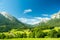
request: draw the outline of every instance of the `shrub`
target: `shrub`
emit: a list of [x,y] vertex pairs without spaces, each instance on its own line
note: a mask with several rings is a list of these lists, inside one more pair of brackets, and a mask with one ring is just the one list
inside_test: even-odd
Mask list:
[[5,37],[6,36],[2,33],[0,33],[0,39],[4,39]]
[[35,38],[35,34],[36,33],[32,32],[29,34],[29,38]]
[[37,32],[35,35],[36,38],[43,38],[47,35],[43,32]]
[[27,38],[27,34],[25,33],[21,34],[23,35],[23,38]]
[[48,32],[47,36],[51,38],[57,38],[57,31],[53,30],[49,32]]

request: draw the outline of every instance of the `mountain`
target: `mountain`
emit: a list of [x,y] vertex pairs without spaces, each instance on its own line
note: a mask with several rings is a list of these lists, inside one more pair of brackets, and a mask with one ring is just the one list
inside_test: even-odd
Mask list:
[[25,24],[24,24],[16,19],[16,18],[12,16],[6,12],[0,12],[0,32],[3,32],[8,31],[12,29],[21,29],[26,27]]
[[[60,26],[60,10],[59,12],[52,14],[50,20],[46,21],[47,24],[53,26]],[[42,22],[43,22],[43,21],[42,20]],[[39,23],[39,25],[40,25],[40,24]]]
[[45,29],[49,28],[60,27],[60,11],[56,13],[51,16],[50,20],[49,20],[45,22],[43,22],[43,21],[39,23],[36,27],[37,27],[38,30],[39,28],[43,29],[41,28]]
[[60,18],[60,11],[56,13],[51,16],[51,19]]
[[6,12],[0,12],[0,15],[4,16],[6,18],[12,21],[13,20],[14,20],[13,16],[12,16]]
[[52,26],[60,26],[60,11],[56,13],[51,16],[51,18],[47,23]]

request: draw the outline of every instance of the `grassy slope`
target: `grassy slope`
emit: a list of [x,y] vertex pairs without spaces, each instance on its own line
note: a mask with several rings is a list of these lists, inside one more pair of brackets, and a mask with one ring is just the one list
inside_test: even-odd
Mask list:
[[60,38],[15,38],[13,39],[0,39],[1,40],[60,40]]

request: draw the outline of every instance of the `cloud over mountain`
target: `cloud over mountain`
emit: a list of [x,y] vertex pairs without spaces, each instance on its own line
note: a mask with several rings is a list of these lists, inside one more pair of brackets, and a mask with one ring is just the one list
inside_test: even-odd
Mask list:
[[20,21],[24,23],[35,25],[33,24],[37,24],[41,22],[45,22],[49,20],[51,18],[43,18],[39,17],[35,17],[31,19],[27,18],[19,18]]

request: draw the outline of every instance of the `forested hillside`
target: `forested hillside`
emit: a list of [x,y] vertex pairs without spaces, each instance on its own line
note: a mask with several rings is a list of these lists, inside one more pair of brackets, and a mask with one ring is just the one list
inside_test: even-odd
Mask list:
[[1,12],[0,15],[0,32],[7,32],[11,30],[12,29],[20,29],[18,30],[22,29],[27,28],[27,25],[26,25],[18,20],[17,19],[6,12]]

